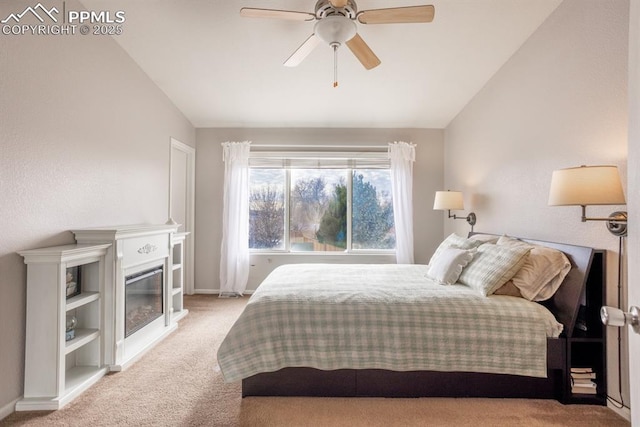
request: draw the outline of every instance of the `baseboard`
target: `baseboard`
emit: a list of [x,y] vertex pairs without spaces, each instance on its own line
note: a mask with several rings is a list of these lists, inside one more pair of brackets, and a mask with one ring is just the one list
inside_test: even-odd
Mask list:
[[619,415],[624,418],[631,423],[631,419],[630,408],[625,406],[621,408],[617,406],[616,406],[610,402],[607,402],[607,407],[615,412]]
[[4,406],[0,408],[0,420],[1,420],[12,414],[15,410],[15,406],[19,399],[21,398],[18,398]]
[[219,292],[219,290],[206,289],[194,289],[194,294],[218,294]]
[[[220,289],[195,289],[193,294],[214,294],[216,295],[220,293]],[[248,295],[252,294],[256,291],[254,290],[246,290],[245,289],[244,294]]]

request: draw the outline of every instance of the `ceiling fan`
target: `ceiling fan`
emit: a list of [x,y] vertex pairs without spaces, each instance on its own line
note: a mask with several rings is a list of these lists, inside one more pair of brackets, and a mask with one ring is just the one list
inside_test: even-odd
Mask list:
[[318,0],[315,7],[315,13],[257,8],[241,8],[240,15],[244,17],[284,19],[299,21],[317,21],[313,32],[284,63],[285,66],[294,67],[300,64],[311,52],[317,46],[324,41],[334,50],[334,87],[337,87],[337,50],[343,43],[347,46],[367,70],[380,65],[381,61],[359,35],[355,21],[361,24],[418,23],[427,23],[433,20],[435,11],[434,6],[430,5],[399,7],[358,11],[355,0]]

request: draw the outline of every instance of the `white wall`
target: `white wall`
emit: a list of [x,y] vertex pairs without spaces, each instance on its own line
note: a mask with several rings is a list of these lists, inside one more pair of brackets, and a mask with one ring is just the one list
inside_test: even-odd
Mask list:
[[[423,129],[343,129],[295,128],[287,129],[265,128],[213,128],[197,130],[196,187],[196,266],[195,281],[196,293],[216,293],[219,289],[219,270],[224,165],[222,159],[221,142],[250,140],[253,144],[312,145],[383,145],[392,141],[405,141],[417,144],[414,171],[414,199],[415,255],[417,263],[427,263],[433,251],[441,240],[442,232],[441,212],[432,210],[433,194],[443,186],[443,131]],[[253,255],[252,260],[253,267],[250,274],[248,289],[253,290],[271,270],[282,263],[299,262],[326,262],[327,258],[300,255],[282,256],[261,256]],[[359,256],[350,256],[342,259],[346,262],[394,262],[394,257],[367,258]],[[337,256],[331,255],[331,262],[338,260]]]
[[[95,36],[2,36],[0,41],[0,213],[0,419],[13,409],[12,403],[22,395],[24,350],[26,265],[15,251],[74,242],[70,229],[106,225],[165,222],[167,218],[170,140],[172,136],[191,146],[195,146],[195,129],[111,37]],[[0,2],[0,16],[4,17],[34,3]],[[67,0],[67,8],[83,9],[78,2]]]
[[[626,0],[607,1],[597,0],[565,0],[558,8],[449,125],[445,133],[445,182],[447,187],[462,189],[468,196],[469,206],[478,216],[477,230],[584,245],[608,250],[607,284],[609,303],[616,304],[618,239],[609,233],[602,222],[580,223],[580,207],[547,207],[548,191],[552,170],[580,165],[618,164],[624,182],[626,178],[627,143],[627,75],[629,4]],[[609,394],[618,399],[617,347],[611,330],[608,353]],[[624,206],[587,208],[589,216],[607,216],[614,210],[625,210]],[[445,234],[452,231],[463,232],[462,225],[449,220],[445,226]],[[623,370],[626,376],[626,355]],[[626,394],[628,384],[622,384]]]

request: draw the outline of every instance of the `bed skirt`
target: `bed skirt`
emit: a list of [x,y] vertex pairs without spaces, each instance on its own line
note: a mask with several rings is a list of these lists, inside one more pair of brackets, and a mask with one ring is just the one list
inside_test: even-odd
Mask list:
[[566,340],[562,337],[547,339],[547,359],[548,373],[547,378],[543,378],[498,374],[463,372],[415,371],[403,372],[373,369],[367,370],[354,370],[346,369],[327,371],[311,368],[285,368],[275,372],[257,374],[242,381],[242,396],[304,396],[327,397],[479,397],[502,398],[544,398],[564,400],[566,386]]

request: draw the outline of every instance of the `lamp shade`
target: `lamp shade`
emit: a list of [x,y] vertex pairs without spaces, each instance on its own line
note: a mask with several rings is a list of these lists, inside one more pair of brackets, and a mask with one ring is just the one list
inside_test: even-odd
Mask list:
[[437,191],[435,195],[433,210],[464,210],[463,197],[462,192],[456,191]]
[[617,205],[626,203],[617,166],[584,166],[557,170],[553,172],[550,188],[548,204],[552,206],[575,205]]

